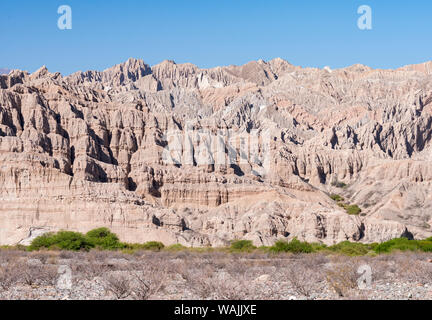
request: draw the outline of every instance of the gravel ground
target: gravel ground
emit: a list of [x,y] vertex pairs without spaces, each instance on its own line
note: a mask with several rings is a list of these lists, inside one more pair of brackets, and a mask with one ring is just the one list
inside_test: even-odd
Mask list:
[[413,253],[403,253],[374,257],[356,257],[332,256],[316,254],[306,255],[282,255],[276,256],[217,253],[159,252],[142,252],[132,255],[110,252],[70,253],[57,252],[31,253],[16,251],[0,251],[0,299],[27,300],[81,300],[144,299],[176,300],[191,299],[231,299],[235,300],[252,299],[300,300],[307,299],[317,300],[342,299],[398,300],[432,300],[432,255]]

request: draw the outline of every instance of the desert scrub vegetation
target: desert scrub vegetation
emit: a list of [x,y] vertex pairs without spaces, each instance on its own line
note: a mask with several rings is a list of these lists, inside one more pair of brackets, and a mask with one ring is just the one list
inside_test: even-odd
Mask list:
[[258,247],[254,246],[252,241],[248,240],[237,240],[232,242],[230,248],[231,250],[239,252],[239,251],[244,252],[248,252],[252,251]]
[[336,180],[332,182],[331,185],[337,188],[341,188],[343,189],[347,188],[347,184],[344,183],[337,180]]
[[87,237],[82,234],[77,232],[65,231],[60,231],[56,233],[47,233],[36,238],[32,242],[28,249],[31,251],[43,249],[50,249],[71,250],[75,251],[84,250],[88,250],[95,246]]
[[142,244],[133,244],[120,242],[118,237],[107,228],[99,228],[90,231],[85,234],[67,231],[60,231],[56,233],[47,233],[36,238],[32,242],[30,246],[26,247],[22,246],[8,247],[3,246],[0,250],[20,250],[35,251],[46,250],[73,251],[89,251],[92,249],[114,251],[120,251],[124,253],[133,254],[140,251],[171,252],[182,252],[202,254],[217,252],[224,254],[233,253],[233,254],[254,253],[258,255],[263,254],[281,254],[285,253],[298,254],[307,254],[321,252],[327,254],[338,254],[350,256],[358,256],[384,254],[399,251],[432,252],[432,238],[421,240],[410,240],[406,238],[395,239],[380,243],[366,244],[354,242],[346,241],[333,245],[329,246],[319,243],[310,243],[298,240],[296,237],[290,241],[280,240],[274,243],[274,245],[266,247],[257,247],[249,240],[236,240],[232,242],[229,247],[211,248],[207,247],[203,248],[189,248],[179,244],[167,246],[160,242],[152,241]]
[[187,250],[188,248],[180,244],[174,244],[169,246],[168,247],[167,245],[166,250],[171,251],[178,251]]
[[151,241],[146,243],[145,243],[142,245],[136,245],[132,246],[132,248],[136,248],[146,250],[160,251],[161,250],[165,247],[163,243],[155,241]]
[[330,197],[333,201],[339,202],[343,202],[344,200],[345,199],[341,196],[337,194],[331,194]]
[[350,256],[360,256],[365,255],[371,252],[373,252],[373,247],[374,246],[360,243],[355,243],[347,241],[345,241],[329,247],[323,248],[323,250],[327,250],[331,252],[342,254]]
[[176,269],[179,273],[184,284],[185,291],[190,292],[193,298],[198,299],[237,300],[258,299],[271,299],[277,295],[272,286],[265,288],[265,284],[272,277],[263,270],[259,270],[266,264],[261,265],[261,267],[251,266],[248,262],[247,256],[239,257],[238,255],[226,256],[220,256],[214,253],[205,259],[198,258],[181,261]]
[[108,228],[97,228],[87,232],[85,236],[94,247],[104,249],[108,249],[108,250],[124,248],[124,244],[122,244],[116,234],[112,233]]
[[276,275],[278,282],[289,284],[294,292],[299,296],[304,297],[308,299],[312,298],[314,291],[324,284],[323,270],[325,265],[328,261],[324,256],[314,255],[305,255],[300,258],[292,261],[284,267],[277,270]]
[[[426,298],[432,286],[432,253],[430,249],[431,239],[421,240],[396,239],[380,244],[363,244],[346,241],[332,246],[304,242],[297,239],[276,242],[273,246],[255,248],[250,241],[235,241],[227,248],[188,248],[178,245],[164,247],[155,241],[144,245],[119,244],[118,238],[107,229],[99,228],[85,234],[62,234],[57,238],[50,234],[36,240],[32,251],[11,247],[0,249],[0,299],[142,299],[231,299],[235,300],[254,299],[339,299],[389,298],[405,299],[409,296]],[[373,288],[365,292],[358,288],[358,268],[365,264],[371,267]],[[72,289],[57,289],[60,268],[69,268],[72,279]]]
[[[236,300],[255,299],[338,299],[388,298],[407,299],[409,295],[426,299],[432,283],[432,254],[418,251],[396,252],[373,256],[369,255],[357,256],[334,254],[328,247],[317,252],[303,253],[282,252],[276,255],[258,248],[250,252],[233,252],[229,248],[223,251],[163,250],[157,251],[139,249],[130,254],[120,250],[63,251],[44,251],[0,250],[0,299],[125,299],[129,300],[164,299],[231,299]],[[370,265],[372,272],[372,289],[365,292],[358,288],[358,267],[365,264]],[[70,289],[57,289],[60,266],[71,269],[72,285]]]
[[82,251],[89,251],[90,249],[109,250],[128,250],[132,251],[137,250],[151,250],[158,251],[164,248],[164,244],[160,242],[152,241],[142,244],[133,244],[120,242],[118,236],[110,231],[108,228],[98,228],[89,231],[85,234],[69,231],[60,231],[56,233],[47,233],[35,238],[27,249],[27,250],[32,251],[44,249],[59,250]]
[[348,205],[345,207],[345,211],[346,210],[348,214],[353,215],[359,215],[362,211],[358,205],[354,204],[355,205]]
[[306,242],[302,242],[294,238],[291,242],[283,241],[281,240],[276,242],[273,246],[269,248],[269,251],[274,253],[289,252],[297,254],[302,253],[310,253],[314,251],[312,245]]
[[358,267],[353,261],[348,260],[338,264],[336,264],[326,272],[326,279],[331,289],[340,297],[346,297],[352,295],[352,291],[354,291],[357,287],[357,281],[359,277],[357,273]]
[[354,204],[351,205],[344,202],[345,200],[343,197],[337,194],[332,194],[331,193],[330,198],[338,204],[338,206],[342,207],[349,215],[360,215],[362,211],[360,207],[358,205]]
[[413,251],[432,252],[432,237],[424,240],[410,240],[406,238],[400,238],[398,239],[394,239],[375,245],[374,249],[376,253],[390,253],[394,251]]

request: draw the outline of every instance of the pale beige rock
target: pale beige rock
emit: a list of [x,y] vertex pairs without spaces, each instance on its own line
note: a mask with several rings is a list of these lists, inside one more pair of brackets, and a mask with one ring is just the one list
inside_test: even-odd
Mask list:
[[[298,239],[329,244],[344,241],[378,242],[401,236],[428,237],[432,235],[432,95],[431,62],[393,70],[376,70],[360,65],[335,70],[296,67],[281,59],[253,61],[245,65],[201,69],[191,64],[176,64],[169,60],[152,67],[137,59],[131,60],[103,71],[79,72],[67,77],[51,73],[44,66],[32,74],[16,70],[0,77],[0,244],[29,244],[34,237],[43,233],[65,229],[85,232],[104,225],[128,242],[162,241],[167,245],[177,243],[189,246],[222,246],[235,239],[250,239],[257,245],[270,245],[279,239]],[[361,206],[362,216],[350,216],[328,196],[332,193],[343,195],[345,202]]]

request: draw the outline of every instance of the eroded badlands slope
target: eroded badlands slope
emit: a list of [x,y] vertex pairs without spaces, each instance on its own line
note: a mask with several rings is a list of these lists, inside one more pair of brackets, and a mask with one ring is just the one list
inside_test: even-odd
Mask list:
[[[296,67],[281,59],[251,62],[246,65],[201,69],[191,64],[178,65],[170,61],[151,67],[140,60],[130,60],[102,72],[95,71],[79,72],[66,77],[43,68],[32,74],[16,70],[0,77],[0,244],[26,243],[33,237],[44,232],[65,229],[85,232],[96,227],[107,226],[125,241],[140,242],[152,240],[196,246],[221,245],[232,239],[252,239],[257,245],[270,244],[279,238],[293,238],[330,243],[346,240],[367,242],[382,241],[403,235],[421,238],[432,235],[432,63],[405,67],[397,70],[373,70],[361,64],[337,70]],[[343,195],[346,203],[357,204],[362,210],[361,216],[350,215],[328,196],[333,193]]]

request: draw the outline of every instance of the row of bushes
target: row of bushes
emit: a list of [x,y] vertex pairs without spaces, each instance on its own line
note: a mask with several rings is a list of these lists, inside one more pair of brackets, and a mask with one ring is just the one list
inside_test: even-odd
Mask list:
[[60,231],[56,233],[47,233],[35,238],[27,249],[30,251],[45,249],[53,249],[79,251],[83,250],[87,251],[93,248],[104,250],[134,249],[153,250],[160,250],[164,248],[163,244],[159,242],[153,241],[142,244],[131,244],[120,242],[118,236],[106,228],[99,228],[90,231],[84,234],[78,232],[64,231]]
[[257,248],[253,246],[252,241],[244,240],[236,241],[232,243],[231,248],[234,251],[250,251],[255,249],[259,249],[270,252],[276,253],[287,252],[296,254],[301,253],[326,252],[354,256],[360,256],[370,254],[377,254],[390,253],[396,251],[409,251],[432,252],[432,237],[425,240],[410,240],[406,238],[400,238],[387,241],[380,244],[376,243],[370,244],[357,243],[346,241],[330,246],[326,246],[325,244],[311,243],[304,242],[294,239],[290,242],[286,241],[277,241],[273,246]]
[[[255,250],[261,250],[266,252],[275,253],[289,252],[297,254],[302,253],[324,252],[337,253],[346,255],[357,256],[373,253],[377,254],[388,253],[395,251],[413,251],[432,252],[432,237],[425,240],[410,240],[406,238],[401,238],[379,243],[369,244],[355,243],[347,241],[331,246],[327,246],[323,244],[302,242],[297,239],[290,241],[277,241],[272,247],[255,247],[251,240],[243,240],[233,241],[230,247],[221,250],[228,250],[232,252],[251,252]],[[118,236],[106,228],[99,228],[90,231],[84,234],[78,232],[62,231],[55,233],[47,233],[34,239],[31,244],[27,249],[32,251],[44,249],[59,250],[69,250],[76,251],[83,250],[87,251],[94,248],[104,250],[155,250],[153,251],[168,250],[175,251],[189,249],[180,244],[176,244],[168,247],[166,247],[160,242],[153,241],[142,244],[132,244],[120,242]]]
[[374,247],[375,252],[380,253],[389,253],[396,250],[403,251],[413,251],[432,252],[432,237],[425,240],[410,240],[406,238],[395,239],[379,244]]

